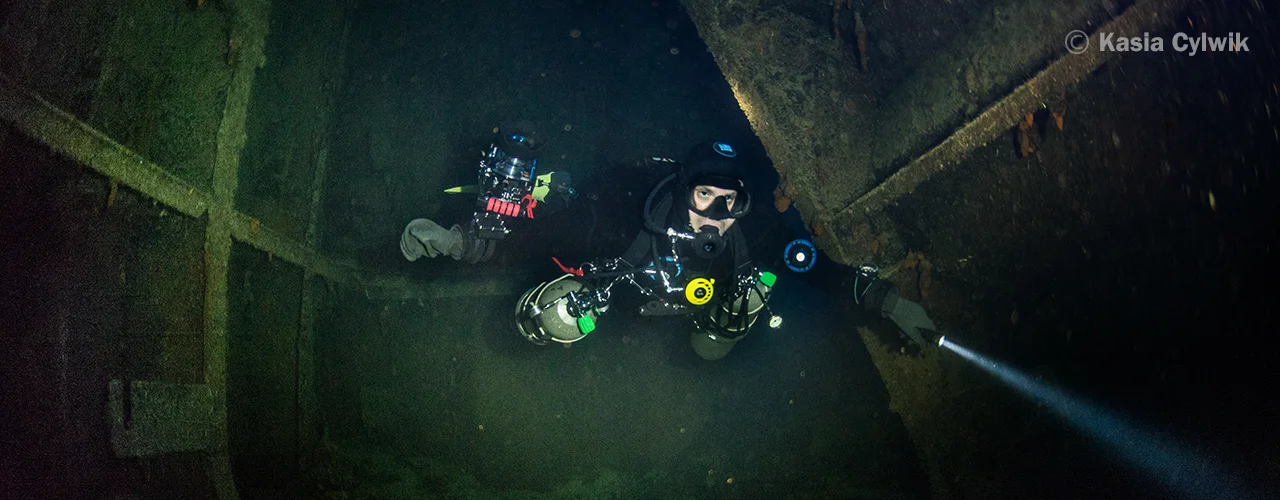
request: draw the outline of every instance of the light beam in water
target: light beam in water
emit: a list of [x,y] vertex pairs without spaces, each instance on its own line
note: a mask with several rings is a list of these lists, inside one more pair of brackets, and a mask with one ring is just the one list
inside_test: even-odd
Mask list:
[[1112,412],[1072,396],[1063,391],[1039,382],[1011,368],[957,344],[944,336],[938,339],[938,345],[955,353],[983,369],[1029,398],[1043,405],[1088,436],[1117,451],[1127,461],[1184,497],[1198,499],[1218,498],[1227,499],[1248,499],[1259,498],[1237,481],[1227,477],[1207,458],[1198,455],[1158,434],[1137,427]]

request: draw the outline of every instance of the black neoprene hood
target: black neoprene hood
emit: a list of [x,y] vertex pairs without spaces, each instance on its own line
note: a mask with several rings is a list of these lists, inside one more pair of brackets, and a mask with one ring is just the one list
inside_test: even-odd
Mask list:
[[707,142],[693,146],[682,165],[680,179],[683,186],[688,189],[698,185],[707,185],[735,190],[746,191],[746,167],[737,150],[729,144],[722,142]]

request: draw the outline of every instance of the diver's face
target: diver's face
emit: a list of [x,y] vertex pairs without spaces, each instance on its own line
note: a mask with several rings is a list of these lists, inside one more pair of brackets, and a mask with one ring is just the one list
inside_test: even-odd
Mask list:
[[[699,185],[693,188],[693,202],[696,209],[705,211],[710,208],[717,198],[723,196],[728,208],[732,210],[736,201],[736,191],[712,186]],[[715,220],[704,217],[691,210],[689,212],[691,226],[696,230],[708,225],[716,227],[722,237],[737,219],[730,218],[719,220]]]

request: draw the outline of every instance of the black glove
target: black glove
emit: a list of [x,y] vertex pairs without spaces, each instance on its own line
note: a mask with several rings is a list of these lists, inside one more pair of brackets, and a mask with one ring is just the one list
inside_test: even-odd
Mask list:
[[893,289],[893,284],[881,280],[877,268],[868,264],[864,264],[857,269],[853,287],[855,303],[863,307],[866,311],[879,313],[887,293]]
[[932,339],[936,336],[937,328],[924,310],[919,304],[900,297],[894,289],[886,295],[881,308],[882,315],[893,321],[909,339],[917,344],[923,345],[930,343],[926,338]]
[[496,249],[497,240],[481,237],[476,228],[475,224],[470,224],[468,229],[462,232],[462,259],[472,264],[489,260],[493,255]]
[[880,279],[878,271],[874,266],[863,265],[858,268],[854,286],[855,302],[870,312],[875,312],[893,321],[912,342],[919,345],[925,345],[936,336],[937,328],[924,310],[919,304],[901,297],[892,284]]

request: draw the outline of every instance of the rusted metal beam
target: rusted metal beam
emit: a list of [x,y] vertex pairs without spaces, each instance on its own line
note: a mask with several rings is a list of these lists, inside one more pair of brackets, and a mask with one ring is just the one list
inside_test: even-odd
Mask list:
[[111,439],[113,450],[119,457],[138,457],[185,451],[207,450],[211,443],[211,431],[214,427],[214,402],[219,396],[215,390],[204,384],[181,384],[157,381],[127,381],[114,379],[109,382],[108,403],[111,422]]
[[[207,191],[197,188],[137,154],[99,131],[0,74],[0,118],[14,125],[18,131],[41,142],[51,149],[186,215],[199,218],[208,212],[212,197]],[[228,208],[225,223],[232,238],[291,263],[328,280],[369,288],[391,287],[396,290],[373,290],[370,295],[407,300],[460,296],[498,295],[508,293],[520,286],[524,273],[474,279],[475,284],[467,284],[467,276],[444,277],[436,282],[426,283],[363,269],[354,264],[336,261],[321,254],[313,245],[294,241],[262,225],[249,215]]]
[[847,265],[869,258],[870,251],[858,251],[847,247],[846,243],[861,244],[871,234],[864,227],[875,213],[893,204],[935,175],[959,164],[965,155],[1008,132],[1027,114],[1039,110],[1049,100],[1059,98],[1067,89],[1088,76],[1100,66],[1118,56],[1116,52],[1097,50],[1099,34],[1112,32],[1115,37],[1132,37],[1173,24],[1176,17],[1191,0],[1144,0],[1136,3],[1115,19],[1096,30],[1089,38],[1089,49],[1079,54],[1065,54],[930,150],[918,157],[880,184],[853,202],[827,217],[828,220],[854,219],[843,224],[836,223],[828,226],[849,228],[845,234],[836,234],[826,240]]
[[203,216],[209,205],[209,195],[73,116],[13,81],[9,76],[0,73],[0,118],[11,123],[26,135],[42,142],[52,150],[68,157],[118,182],[136,190],[188,216],[197,217]]
[[232,500],[238,498],[231,464],[226,393],[229,299],[229,266],[234,222],[242,216],[235,211],[235,198],[238,185],[240,160],[247,136],[246,129],[248,109],[257,70],[265,61],[265,47],[269,21],[269,4],[236,0],[231,3],[230,39],[241,41],[227,90],[222,119],[217,134],[211,202],[205,240],[205,299],[204,346],[206,383],[217,392],[215,427],[210,455],[210,475],[213,479],[218,497],[223,500]]
[[530,282],[528,273],[480,276],[464,271],[426,283],[399,276],[378,273],[327,258],[316,250],[319,243],[320,190],[323,186],[327,151],[321,152],[315,174],[306,242],[293,241],[261,225],[260,221],[235,209],[241,153],[245,145],[248,107],[257,70],[263,63],[269,6],[261,2],[233,1],[231,38],[241,41],[218,130],[212,191],[200,189],[61,109],[4,74],[0,74],[0,117],[21,132],[63,155],[192,218],[207,217],[205,241],[204,384],[180,385],[163,382],[113,381],[109,387],[113,447],[120,456],[142,456],[176,451],[205,450],[209,455],[207,471],[219,499],[230,500],[239,498],[231,466],[227,424],[227,362],[229,266],[233,241],[239,241],[303,268],[305,273],[299,341],[298,396],[304,412],[297,426],[300,433],[315,428],[313,333],[316,302],[311,291],[317,277],[349,284],[380,300],[420,301],[441,298],[504,295],[519,291]]

